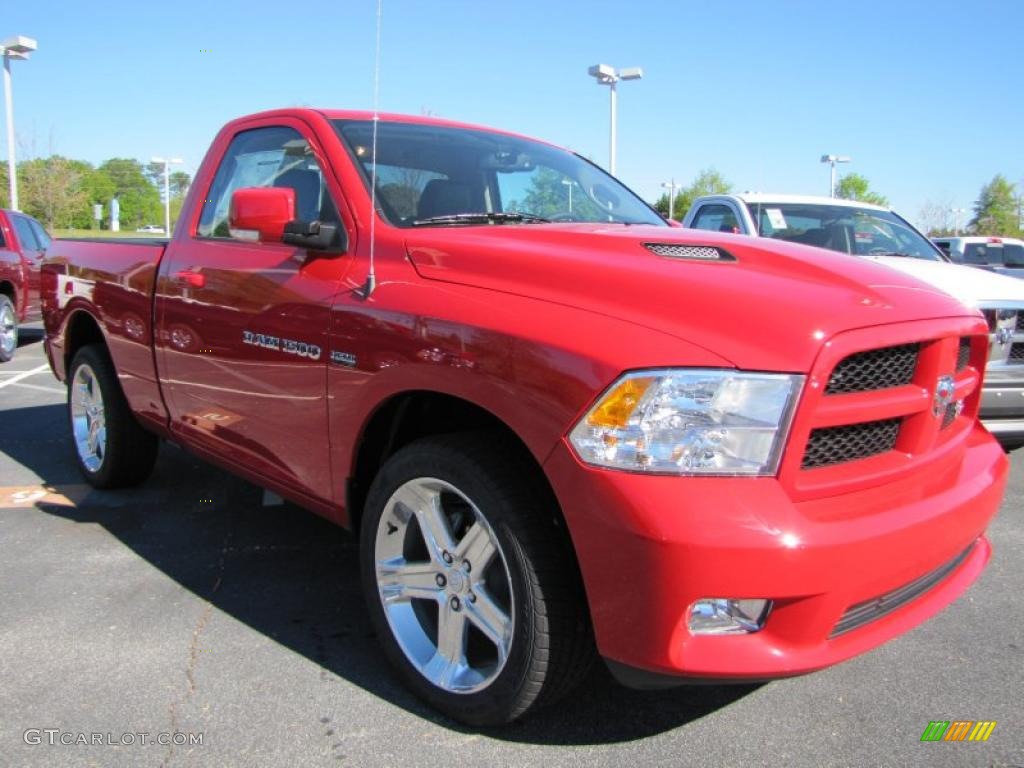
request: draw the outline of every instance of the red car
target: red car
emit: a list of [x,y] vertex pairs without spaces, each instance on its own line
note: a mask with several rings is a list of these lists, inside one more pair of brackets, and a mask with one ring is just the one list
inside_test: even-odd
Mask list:
[[881,266],[795,244],[672,228],[622,184],[576,154],[516,135],[426,118],[288,108],[234,120],[220,132],[201,167],[170,241],[56,242],[43,272],[46,349],[55,374],[68,383],[69,418],[79,468],[93,486],[113,487],[142,482],[153,467],[160,439],[169,440],[359,533],[365,598],[384,651],[413,690],[448,715],[474,725],[505,722],[571,692],[598,656],[631,686],[771,678],[807,672],[847,659],[908,630],[951,603],[977,578],[991,555],[985,531],[1002,500],[1008,464],[1000,447],[976,420],[988,342],[986,321],[945,294]]
[[41,318],[40,309],[40,265],[50,245],[50,238],[40,223],[31,217],[16,211],[0,209],[0,363],[11,360],[17,347],[19,323],[37,321]]

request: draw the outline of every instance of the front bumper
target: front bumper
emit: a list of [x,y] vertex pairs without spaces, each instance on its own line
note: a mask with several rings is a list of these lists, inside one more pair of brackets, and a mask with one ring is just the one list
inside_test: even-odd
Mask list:
[[1008,371],[994,367],[987,369],[980,407],[980,417],[985,426],[1004,444],[1018,445],[1024,441],[1024,366],[1016,366]]
[[[975,426],[959,449],[938,464],[900,480],[835,496],[794,503],[776,478],[675,478],[596,469],[582,464],[563,442],[544,465],[564,511],[578,556],[600,653],[616,667],[674,677],[726,680],[766,679],[803,673],[834,664],[868,650],[916,626],[955,600],[981,573],[991,553],[983,533],[1001,503],[1009,464],[1002,450],[982,428]],[[747,635],[695,636],[686,628],[690,605],[702,598],[768,598],[775,604],[762,631]],[[936,584],[891,612],[835,637],[832,633],[847,609],[911,584],[949,563],[970,547],[969,552]]]

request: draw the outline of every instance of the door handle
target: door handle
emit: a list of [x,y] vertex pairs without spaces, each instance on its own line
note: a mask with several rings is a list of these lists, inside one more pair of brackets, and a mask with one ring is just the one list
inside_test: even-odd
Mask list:
[[175,273],[175,279],[179,282],[185,283],[195,288],[201,288],[205,287],[206,281],[205,275],[201,273],[189,270],[182,270]]

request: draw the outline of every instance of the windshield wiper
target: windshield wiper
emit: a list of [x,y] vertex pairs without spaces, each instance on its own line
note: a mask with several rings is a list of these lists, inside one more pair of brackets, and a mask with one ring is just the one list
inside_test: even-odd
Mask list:
[[873,251],[866,255],[873,256],[899,257],[914,258],[918,258],[912,254],[906,252],[890,251]]
[[506,223],[515,222],[538,223],[548,222],[551,220],[528,213],[516,212],[473,212],[433,216],[414,220],[412,226],[439,225],[450,225],[488,223]]

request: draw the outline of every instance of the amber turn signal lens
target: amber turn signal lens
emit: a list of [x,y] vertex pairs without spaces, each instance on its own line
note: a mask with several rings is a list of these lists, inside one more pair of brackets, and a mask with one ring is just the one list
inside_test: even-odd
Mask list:
[[626,427],[631,416],[637,405],[647,390],[658,378],[653,377],[638,377],[625,379],[610,392],[604,398],[592,411],[589,415],[587,421],[590,426],[609,428],[622,428]]

